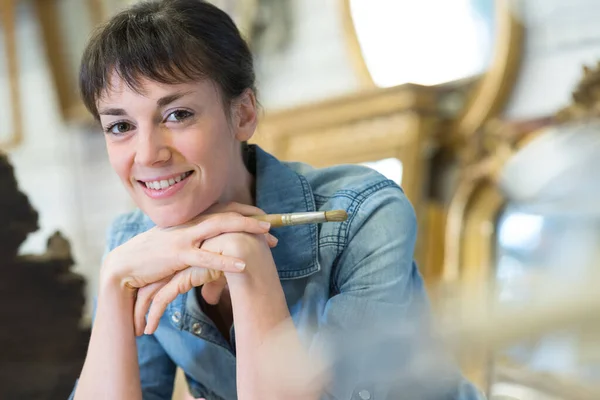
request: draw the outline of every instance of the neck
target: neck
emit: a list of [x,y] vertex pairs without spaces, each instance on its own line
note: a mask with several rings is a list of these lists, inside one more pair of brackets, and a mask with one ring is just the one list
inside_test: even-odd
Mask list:
[[237,161],[231,170],[232,176],[230,180],[231,184],[228,191],[227,195],[220,200],[223,202],[234,202],[251,205],[255,205],[255,198],[254,194],[255,182],[255,177],[249,171],[245,164],[240,149],[239,154],[233,159]]

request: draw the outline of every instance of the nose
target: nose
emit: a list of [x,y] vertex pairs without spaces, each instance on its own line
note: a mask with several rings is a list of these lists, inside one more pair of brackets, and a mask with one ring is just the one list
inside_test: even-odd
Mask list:
[[138,133],[136,136],[137,141],[136,146],[135,162],[140,165],[145,166],[154,166],[163,164],[171,159],[172,153],[170,147],[170,134],[168,130],[157,127],[149,127],[142,129],[138,128]]

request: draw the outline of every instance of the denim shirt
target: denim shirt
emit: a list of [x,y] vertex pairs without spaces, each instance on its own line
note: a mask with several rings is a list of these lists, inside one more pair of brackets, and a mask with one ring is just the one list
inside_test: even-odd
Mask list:
[[[326,348],[335,354],[335,348],[341,352],[333,372],[333,380],[322,399],[350,400],[417,399],[430,398],[424,393],[413,392],[441,379],[438,374],[412,379],[409,353],[418,354],[432,348],[424,343],[417,345],[409,338],[405,343],[385,344],[382,348],[362,351],[349,339],[352,334],[372,326],[374,335],[381,333],[382,325],[375,328],[374,322],[394,321],[401,324],[427,313],[425,293],[421,277],[412,258],[416,237],[416,220],[413,208],[398,185],[371,169],[355,165],[346,165],[317,169],[301,163],[283,163],[256,146],[249,146],[254,153],[256,188],[256,205],[267,213],[285,213],[345,209],[350,217],[344,222],[276,228],[271,233],[280,240],[272,253],[290,313],[302,342],[311,350]],[[155,333],[137,338],[138,354],[144,400],[170,399],[177,365],[185,372],[191,395],[209,400],[232,400],[237,398],[236,383],[235,330],[231,329],[231,341],[227,341],[201,309],[193,292],[179,296],[168,306]],[[117,218],[109,230],[107,250],[111,250],[155,225],[139,210]],[[462,379],[457,370],[450,367],[446,371],[451,383],[431,399],[467,400],[480,398],[476,390]],[[397,378],[389,382],[377,382],[377,377],[381,377],[376,365],[397,368]]]

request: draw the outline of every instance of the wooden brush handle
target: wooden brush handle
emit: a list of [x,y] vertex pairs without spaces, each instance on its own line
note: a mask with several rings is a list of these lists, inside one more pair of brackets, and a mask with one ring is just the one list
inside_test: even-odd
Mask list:
[[270,223],[272,227],[279,227],[284,226],[284,225],[282,221],[282,214],[268,214],[264,215],[252,216],[252,218],[261,221],[269,222]]

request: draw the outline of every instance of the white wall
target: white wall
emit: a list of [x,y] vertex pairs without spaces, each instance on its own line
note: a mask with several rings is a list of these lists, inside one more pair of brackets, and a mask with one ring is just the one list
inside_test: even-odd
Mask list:
[[260,101],[266,109],[281,109],[355,91],[359,88],[359,82],[351,63],[344,36],[340,0],[291,0],[295,21],[293,27],[292,44],[281,54],[264,57],[257,56],[257,75]]
[[586,64],[595,66],[600,59],[600,25],[597,20],[600,15],[600,2],[596,0],[521,0],[522,14],[527,28],[525,42],[525,57],[518,81],[505,116],[510,118],[523,119],[546,116],[569,104],[572,91],[582,75],[581,65]]

